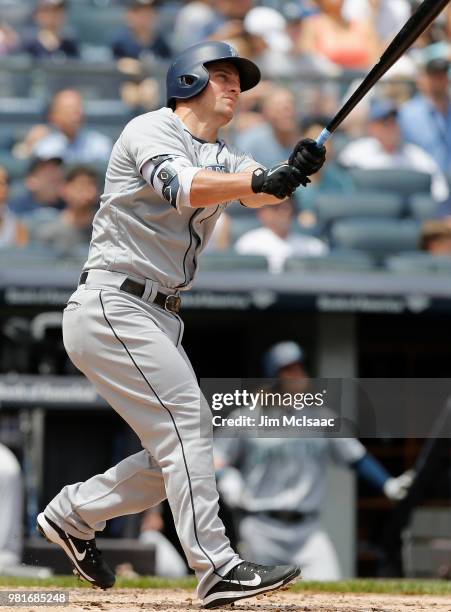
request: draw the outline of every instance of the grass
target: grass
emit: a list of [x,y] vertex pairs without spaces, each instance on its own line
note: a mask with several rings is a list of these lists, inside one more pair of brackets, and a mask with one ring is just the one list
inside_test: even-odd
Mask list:
[[[291,588],[294,592],[359,593],[374,593],[400,595],[424,595],[451,596],[451,582],[432,580],[406,580],[398,579],[394,580],[378,579],[361,579],[337,582],[306,582],[300,581]],[[182,589],[193,590],[197,584],[195,578],[171,579],[144,576],[134,579],[118,578],[116,585],[119,588],[164,589]],[[72,576],[57,576],[46,579],[37,579],[17,578],[5,576],[0,576],[0,588],[28,587],[65,588],[91,587],[87,583],[79,581]]]

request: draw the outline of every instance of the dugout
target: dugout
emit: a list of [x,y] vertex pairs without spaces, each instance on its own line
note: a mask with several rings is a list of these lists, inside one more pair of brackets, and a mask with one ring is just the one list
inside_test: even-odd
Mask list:
[[[440,278],[425,274],[400,276],[387,271],[336,273],[294,272],[273,276],[266,272],[200,271],[195,289],[184,296],[185,346],[199,377],[257,377],[262,375],[261,357],[266,348],[278,340],[295,339],[305,347],[310,371],[316,376],[340,378],[446,378],[451,368],[451,350],[446,332],[451,319],[451,287]],[[5,268],[0,271],[0,379],[12,373],[23,375],[67,377],[76,374],[65,356],[60,331],[62,309],[77,281],[79,268],[53,268],[51,275],[44,267],[35,269]],[[105,469],[133,450],[134,442],[124,436],[121,420],[108,408],[99,404],[89,408],[59,401],[39,416],[30,409],[30,421],[47,442],[41,446],[40,480],[35,481],[35,505],[45,503],[65,483],[82,479]],[[331,469],[325,522],[337,547],[345,575],[372,575],[378,569],[377,526],[389,519],[392,508],[388,502],[356,483],[349,472]],[[368,446],[393,473],[399,473],[414,463],[422,444],[421,439],[371,439]],[[427,502],[449,507],[449,443],[446,443],[448,464],[444,466],[443,486],[431,494]],[[0,398],[2,417],[10,415],[7,403]],[[31,527],[33,508],[28,498],[27,524]],[[65,461],[68,449],[72,460]],[[87,430],[88,416],[92,435]]]

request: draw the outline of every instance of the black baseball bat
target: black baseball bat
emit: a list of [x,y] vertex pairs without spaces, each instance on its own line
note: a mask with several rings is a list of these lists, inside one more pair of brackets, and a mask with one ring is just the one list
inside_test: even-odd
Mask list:
[[369,73],[356,91],[345,104],[322,132],[317,141],[318,145],[322,145],[329,139],[332,134],[356,106],[380,79],[408,49],[436,18],[449,2],[451,0],[425,0],[410,18],[388,47],[381,57],[379,61]]

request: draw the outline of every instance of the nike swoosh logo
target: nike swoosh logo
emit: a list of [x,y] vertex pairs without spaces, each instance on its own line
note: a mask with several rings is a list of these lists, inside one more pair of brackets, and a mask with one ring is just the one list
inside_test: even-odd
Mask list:
[[251,587],[258,586],[261,584],[261,578],[258,574],[254,574],[254,578],[251,580],[246,581],[242,580],[241,581],[235,580],[224,580],[224,582]]
[[275,169],[269,170],[267,173],[268,178],[270,176],[279,170],[283,167],[288,167],[288,165],[286,164],[282,166],[279,166]]
[[74,554],[74,555],[78,561],[83,561],[85,558],[86,554],[86,550],[81,553],[80,554],[74,545],[71,541],[69,537],[67,540],[67,541]]

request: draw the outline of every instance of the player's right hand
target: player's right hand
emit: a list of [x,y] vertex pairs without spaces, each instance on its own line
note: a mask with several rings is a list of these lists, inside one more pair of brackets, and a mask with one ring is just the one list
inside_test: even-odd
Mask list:
[[291,196],[296,189],[301,185],[305,186],[311,181],[306,177],[295,167],[286,163],[280,164],[269,169],[258,168],[253,172],[252,179],[252,188],[255,193],[266,193],[280,199],[284,199]]

